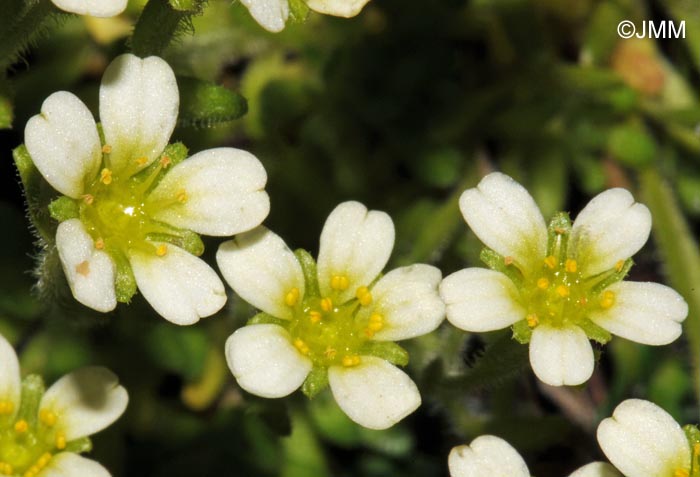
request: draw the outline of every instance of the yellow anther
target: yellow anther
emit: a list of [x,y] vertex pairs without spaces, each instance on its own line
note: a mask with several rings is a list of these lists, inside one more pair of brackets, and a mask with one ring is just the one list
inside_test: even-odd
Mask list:
[[112,171],[107,168],[103,168],[100,174],[100,180],[103,184],[108,185],[112,183]]
[[324,352],[324,356],[329,359],[334,359],[337,353],[336,349],[333,348],[329,346],[326,349]]
[[102,153],[106,154],[110,154],[112,152],[112,148],[110,145],[106,144],[102,146]]
[[62,450],[66,448],[67,441],[65,435],[62,433],[58,433],[56,436],[55,440],[55,444],[57,449]]
[[564,228],[559,227],[555,227],[554,229],[555,233],[559,235],[563,235],[566,234],[567,230]]
[[156,249],[156,255],[160,257],[162,257],[166,255],[168,251],[168,249],[167,245],[163,244],[160,244]]
[[372,338],[375,334],[375,332],[369,328],[365,328],[364,331],[365,336],[368,338]]
[[681,468],[674,470],[674,477],[689,477],[690,475],[689,471],[685,469],[679,469]]
[[102,238],[98,238],[95,242],[95,248],[99,250],[103,250],[105,247],[105,243],[103,239]]
[[26,420],[20,419],[22,420],[19,420],[15,423],[14,428],[15,432],[20,434],[23,433],[27,432],[29,426]]
[[693,446],[693,453],[695,457],[700,457],[700,443],[695,443]]
[[76,273],[85,277],[89,276],[90,271],[89,261],[85,260],[76,265],[75,268]]
[[333,307],[333,303],[331,299],[328,297],[321,299],[320,305],[322,309],[324,312],[328,312],[332,311]]
[[511,256],[505,256],[504,259],[504,264],[507,266],[509,266],[514,263],[514,258]]
[[383,319],[382,315],[373,312],[369,319],[368,328],[370,331],[375,332],[380,330],[384,327]]
[[322,318],[322,314],[319,311],[313,310],[309,312],[310,321],[315,324],[320,322]]
[[167,168],[171,163],[172,162],[170,158],[167,156],[163,156],[160,160],[160,164],[163,168]]
[[570,289],[568,286],[564,285],[560,285],[556,287],[556,291],[559,296],[563,298],[567,298],[570,294]]
[[557,265],[557,261],[556,257],[550,255],[544,259],[544,265],[550,269],[554,269]]
[[148,158],[144,156],[143,156],[136,159],[135,162],[138,166],[143,166],[148,162]]
[[567,259],[565,263],[565,268],[566,272],[570,273],[574,273],[577,272],[578,267],[577,266],[577,261],[572,259]]
[[536,327],[539,323],[539,320],[536,314],[532,313],[532,314],[527,315],[526,319],[529,327],[532,328]]
[[7,415],[11,414],[14,410],[14,405],[12,402],[8,401],[0,401],[0,415]]
[[92,205],[94,202],[94,196],[91,194],[85,194],[81,196],[82,200],[88,205]]
[[543,278],[538,279],[537,283],[537,287],[543,290],[547,289],[549,286],[549,281],[547,278],[541,277]]
[[587,298],[583,297],[582,297],[578,300],[578,304],[581,306],[586,306],[588,302]]
[[602,296],[601,300],[600,301],[600,306],[605,309],[609,309],[610,308],[614,305],[615,301],[615,294],[611,291],[605,291]]
[[342,358],[342,364],[343,366],[348,367],[359,365],[361,360],[359,356],[355,355],[347,355]]
[[1,462],[0,463],[0,473],[4,475],[13,475],[13,467],[9,463]]
[[51,427],[55,425],[57,420],[57,415],[53,412],[49,410],[45,409],[40,411],[39,416],[40,421],[46,426]]
[[618,260],[615,265],[615,268],[616,272],[620,272],[624,266],[625,262],[624,260]]
[[184,189],[177,194],[176,199],[179,202],[184,204],[188,199],[188,196],[186,191]]
[[294,341],[294,345],[302,354],[307,355],[310,351],[309,347],[308,346],[304,341],[297,337]]
[[284,300],[286,305],[292,307],[296,305],[298,303],[300,295],[299,289],[295,287],[292,287],[285,296]]
[[356,296],[358,300],[362,306],[367,306],[371,303],[373,298],[371,293],[366,285],[358,288],[356,292]]
[[331,288],[335,290],[342,291],[347,289],[349,285],[349,279],[344,275],[334,275],[331,279]]
[[41,468],[44,468],[52,458],[52,454],[48,452],[46,452],[41,456],[37,462],[37,466]]

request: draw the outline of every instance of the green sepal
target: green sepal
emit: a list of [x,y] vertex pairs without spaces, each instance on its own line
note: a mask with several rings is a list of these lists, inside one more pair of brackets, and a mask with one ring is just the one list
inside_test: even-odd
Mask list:
[[360,354],[363,355],[371,355],[386,360],[393,364],[401,366],[406,366],[409,361],[409,355],[407,351],[399,345],[390,341],[367,341],[362,347]]
[[150,0],[146,4],[135,26],[130,42],[131,49],[134,54],[143,58],[153,55],[162,56],[163,52],[173,39],[185,33],[193,32],[192,17],[201,14],[206,0]]
[[85,453],[92,451],[93,446],[90,438],[86,436],[86,437],[79,438],[71,441],[66,444],[65,452],[69,452],[78,454]]
[[597,342],[603,345],[607,344],[612,338],[612,334],[589,319],[585,318],[582,322],[576,324],[585,332],[585,333],[588,338]]
[[504,257],[489,248],[483,248],[480,254],[481,261],[487,265],[491,269],[502,273],[508,277],[515,285],[519,287],[522,285],[523,279],[522,273],[515,265],[506,265]]
[[691,447],[695,444],[700,444],[700,429],[694,425],[689,424],[684,426],[683,425],[683,430],[689,443],[690,443]]
[[186,12],[196,12],[199,7],[198,4],[201,3],[194,0],[168,0],[168,2],[173,9],[177,11]]
[[[127,257],[117,250],[110,254],[110,256],[115,265],[116,272],[115,283],[115,289],[117,301],[121,303],[129,303],[137,291],[137,286],[133,271]],[[108,252],[112,252],[110,249]]]
[[294,253],[301,266],[305,281],[305,297],[320,297],[320,291],[318,282],[317,265],[310,253],[303,249],[297,249]]
[[310,9],[306,3],[302,0],[289,0],[289,21],[292,23],[302,23],[306,21],[310,12]]
[[590,290],[594,294],[598,294],[602,292],[611,285],[620,281],[624,280],[634,263],[632,259],[628,258],[624,263],[620,271],[615,271],[611,274],[605,277]]
[[70,219],[79,218],[80,211],[78,203],[72,198],[65,196],[61,196],[50,203],[48,207],[51,217],[57,221],[62,222]]
[[167,242],[183,249],[196,256],[201,256],[205,249],[204,243],[199,235],[194,232],[187,230],[178,230],[172,234],[166,233],[152,233],[147,235],[147,240],[158,242]]
[[561,263],[566,259],[569,239],[572,226],[572,223],[568,213],[564,212],[559,212],[553,216],[548,226],[547,256],[556,256]]
[[302,391],[308,398],[312,399],[327,387],[329,383],[328,378],[328,367],[314,366],[311,372],[309,373],[302,386]]
[[22,380],[21,389],[21,404],[17,416],[17,420],[24,420],[32,426],[36,424],[41,400],[46,390],[43,379],[38,375],[32,374],[27,376]]
[[264,312],[260,312],[252,317],[247,321],[246,326],[250,325],[263,324],[273,324],[284,327],[286,328],[289,323],[288,321],[273,316]]
[[9,97],[2,93],[0,93],[0,129],[8,129],[12,127],[13,117],[13,107]]
[[192,78],[178,77],[178,83],[180,94],[180,108],[178,126],[210,127],[237,119],[245,115],[248,110],[247,100],[240,94],[212,82]]
[[527,320],[522,320],[517,322],[512,326],[513,338],[521,344],[527,344],[530,342],[532,334],[532,328],[528,324]]
[[33,226],[37,234],[47,243],[51,244],[54,240],[56,225],[55,221],[51,217],[49,213],[48,205],[56,195],[56,193],[45,180],[34,164],[24,144],[22,144],[13,150],[13,158],[19,173],[22,184],[27,205],[27,212]]

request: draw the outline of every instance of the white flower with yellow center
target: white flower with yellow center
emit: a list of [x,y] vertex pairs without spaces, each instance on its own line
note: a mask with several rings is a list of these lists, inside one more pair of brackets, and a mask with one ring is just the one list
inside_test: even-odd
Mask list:
[[623,401],[614,411],[612,417],[603,420],[598,427],[597,436],[600,447],[613,465],[627,477],[700,477],[700,432],[696,426],[681,427],[667,412],[649,401],[634,399]]
[[182,325],[191,324],[218,311],[226,301],[225,289],[217,274],[197,256],[203,252],[203,245],[198,235],[229,236],[258,226],[269,212],[269,199],[264,189],[267,178],[262,164],[251,153],[231,148],[219,148],[200,152],[185,160],[186,150],[181,144],[167,145],[177,120],[179,97],[175,76],[166,62],[156,56],[144,59],[128,54],[116,58],[105,71],[100,90],[100,113],[103,143],[90,111],[76,96],[67,92],[56,92],[43,102],[40,114],[30,119],[25,130],[26,148],[37,168],[51,186],[64,195],[51,205],[52,215],[61,221],[56,232],[56,244],[65,273],[74,297],[86,306],[104,312],[114,309],[117,302],[129,302],[137,287],[157,312],[171,322]]
[[[252,17],[265,29],[272,32],[278,32],[284,29],[285,25],[290,13],[289,0],[241,0],[242,4],[247,7]],[[304,0],[308,7],[316,12],[328,15],[348,18],[356,16],[362,9],[369,0]]]
[[355,422],[372,429],[388,428],[415,410],[422,402],[414,381],[393,364],[406,365],[408,354],[393,342],[425,334],[437,328],[444,318],[444,305],[436,292],[442,273],[434,267],[420,264],[400,268],[379,276],[390,256],[394,242],[394,225],[387,213],[367,210],[361,203],[347,202],[339,205],[329,216],[322,231],[317,265],[309,254],[303,251],[292,252],[280,237],[262,227],[222,244],[217,254],[217,261],[224,277],[238,295],[262,311],[246,326],[236,331],[226,342],[227,361],[240,386],[251,393],[270,398],[287,396],[301,386],[306,395],[312,396],[329,384],[333,395],[342,410]]
[[118,15],[124,11],[129,0],[51,0],[56,7],[66,12],[97,17],[112,17]]
[[91,449],[89,436],[103,430],[119,418],[126,408],[128,401],[127,391],[118,384],[117,376],[105,368],[97,367],[82,368],[61,378],[44,392],[44,386],[40,377],[31,375],[21,380],[18,359],[12,346],[0,335],[0,430],[0,475],[15,477],[109,477],[110,473],[101,464],[79,455]]
[[668,344],[680,336],[688,308],[682,297],[670,288],[656,283],[622,282],[632,264],[631,258],[647,241],[651,226],[651,215],[644,205],[636,203],[628,191],[620,188],[608,190],[595,197],[580,213],[573,224],[566,213],[556,214],[548,228],[533,199],[522,186],[504,174],[492,173],[484,178],[477,187],[463,192],[459,203],[463,216],[476,235],[489,248],[482,251],[482,260],[492,269],[468,268],[446,277],[440,288],[448,320],[457,327],[471,332],[487,332],[513,326],[514,337],[522,343],[529,343],[530,362],[537,378],[550,385],[577,385],[589,380],[594,368],[594,356],[589,338],[605,344],[611,337],[610,333],[637,342],[650,345]]

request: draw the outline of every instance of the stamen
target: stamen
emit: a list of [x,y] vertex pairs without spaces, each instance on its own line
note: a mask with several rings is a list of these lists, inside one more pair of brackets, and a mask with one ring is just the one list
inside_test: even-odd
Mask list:
[[507,266],[509,266],[514,263],[514,258],[511,256],[505,256],[504,259],[504,264]]
[[188,196],[185,190],[182,190],[177,194],[176,199],[179,202],[184,204],[188,199]]
[[588,302],[588,301],[586,297],[582,297],[578,300],[578,304],[581,306],[586,306]]
[[14,426],[14,429],[16,433],[21,434],[27,432],[29,426],[26,420],[21,419],[16,422]]
[[369,329],[375,332],[380,330],[384,327],[383,319],[382,315],[381,315],[377,313],[372,313],[369,319],[368,328]]
[[102,148],[102,153],[105,154],[110,154],[112,151],[112,146],[107,144],[104,144]]
[[690,475],[689,471],[685,469],[679,469],[681,468],[674,470],[674,477],[689,477]]
[[334,359],[337,353],[337,351],[333,348],[329,346],[326,349],[324,352],[324,356],[329,359]]
[[565,263],[565,268],[566,272],[571,273],[573,273],[577,272],[577,264],[576,260],[571,259],[567,259]]
[[543,278],[538,279],[537,283],[537,287],[543,290],[547,289],[549,286],[549,281],[547,278],[541,277]]
[[550,255],[544,259],[544,265],[550,269],[554,269],[557,265],[557,261],[556,257]]
[[164,169],[171,165],[171,159],[167,156],[163,156],[160,160],[160,164]]
[[85,194],[81,196],[82,200],[88,205],[92,205],[94,201],[94,196],[91,194]]
[[136,165],[140,167],[145,165],[148,161],[148,158],[144,156],[140,157],[135,160]]
[[300,294],[299,289],[295,287],[293,287],[285,296],[285,303],[286,305],[291,307],[295,306],[298,302]]
[[39,417],[40,421],[46,426],[51,427],[55,425],[57,420],[57,415],[53,412],[46,409],[40,410]]
[[359,356],[355,355],[347,355],[342,358],[342,365],[346,367],[351,367],[360,364],[361,360]]
[[76,273],[77,273],[85,277],[87,277],[90,273],[89,261],[85,260],[78,264],[75,268]]
[[349,284],[348,278],[344,275],[334,275],[331,279],[331,289],[342,291],[348,288]]
[[539,324],[539,320],[536,314],[533,313],[526,316],[527,323],[530,328],[534,328]]
[[615,301],[615,295],[611,290],[610,292],[609,290],[604,292],[600,301],[600,306],[605,309],[609,309],[610,308],[614,305]]
[[568,297],[570,294],[570,290],[568,286],[564,285],[560,285],[556,287],[556,291],[558,295],[564,298]]
[[168,251],[168,249],[167,245],[163,244],[161,244],[157,247],[156,251],[156,255],[160,257],[162,257],[166,255]]
[[294,345],[299,351],[300,352],[305,355],[308,355],[310,350],[308,346],[304,341],[299,338],[298,338],[294,340]]
[[332,311],[333,307],[333,305],[332,300],[328,297],[321,299],[320,305],[322,309],[324,312],[328,312]]
[[314,310],[309,312],[310,321],[315,324],[320,322],[322,318],[322,314],[318,311]]
[[358,288],[356,292],[356,296],[358,300],[362,306],[367,306],[372,303],[373,297],[367,286],[363,286]]
[[112,182],[112,171],[107,168],[103,168],[100,174],[100,181],[105,185],[110,185]]
[[62,433],[58,433],[56,436],[55,442],[56,446],[57,449],[62,450],[66,448],[67,443],[65,435]]
[[103,239],[102,238],[98,238],[95,242],[95,248],[99,250],[103,250],[105,247],[105,243]]
[[567,230],[564,228],[559,227],[555,227],[554,229],[555,233],[559,235],[563,235],[567,233]]
[[11,414],[14,410],[14,405],[12,402],[8,401],[0,401],[0,415],[7,415]]
[[1,462],[0,463],[0,474],[7,475],[13,475],[13,467],[9,463]]

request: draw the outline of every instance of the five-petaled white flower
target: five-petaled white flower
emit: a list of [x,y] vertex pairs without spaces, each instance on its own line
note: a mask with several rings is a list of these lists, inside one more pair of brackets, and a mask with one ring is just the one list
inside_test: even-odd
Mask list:
[[[285,25],[290,13],[289,4],[289,0],[241,0],[242,4],[247,7],[250,13],[257,22],[265,29],[272,32],[278,32],[284,29]],[[328,15],[348,18],[356,16],[362,9],[369,0],[304,0],[308,7],[316,12]]]
[[0,432],[0,475],[31,477],[109,477],[110,473],[101,464],[78,455],[91,447],[88,436],[103,430],[119,418],[125,410],[128,402],[127,392],[118,382],[117,377],[108,369],[100,367],[90,367],[82,368],[62,377],[45,392],[41,378],[29,375],[22,384],[17,354],[5,338],[0,335]]
[[696,440],[693,442],[676,421],[665,411],[658,406],[648,401],[635,399],[630,399],[619,404],[611,417],[603,420],[598,427],[597,436],[600,447],[613,465],[627,477],[700,477],[700,440],[696,437],[700,434],[695,427]]
[[408,355],[393,342],[422,335],[436,329],[444,318],[444,305],[436,292],[442,273],[434,267],[420,264],[398,268],[380,277],[393,249],[395,231],[392,220],[386,213],[368,210],[357,201],[339,204],[328,218],[321,235],[317,269],[309,254],[293,253],[279,236],[262,227],[222,244],[217,254],[217,261],[224,277],[238,295],[259,309],[271,319],[246,326],[236,331],[226,342],[227,361],[240,386],[252,393],[269,398],[286,396],[310,380],[317,382],[319,376],[326,376],[333,395],[341,408],[352,420],[366,427],[376,429],[388,428],[415,410],[421,401],[417,387],[406,374],[387,360],[404,365]]
[[129,0],[51,0],[54,5],[60,9],[67,12],[98,17],[112,17],[118,15],[124,11]]
[[478,238],[489,248],[482,251],[482,258],[493,269],[467,268],[446,277],[440,288],[449,322],[464,330],[478,332],[497,330],[513,325],[514,336],[521,342],[530,344],[529,353],[532,368],[539,379],[550,385],[578,385],[588,380],[594,369],[594,356],[589,338],[604,343],[610,339],[610,333],[644,344],[655,345],[669,344],[680,336],[688,308],[682,297],[671,288],[655,283],[622,282],[632,263],[630,258],[647,242],[651,227],[650,213],[644,205],[636,203],[628,190],[617,188],[600,193],[582,210],[572,225],[567,214],[557,214],[548,228],[534,200],[522,186],[504,174],[492,173],[484,178],[477,187],[463,192],[459,204],[463,216]]
[[104,312],[114,309],[117,301],[128,302],[137,288],[159,314],[175,324],[191,324],[218,311],[226,301],[225,289],[217,273],[193,254],[201,254],[204,248],[198,235],[228,236],[257,227],[269,213],[269,198],[264,189],[267,177],[262,164],[250,153],[232,148],[210,149],[174,165],[166,147],[177,120],[179,97],[175,76],[166,62],[156,56],[143,59],[127,54],[115,59],[105,71],[100,90],[100,115],[104,137],[103,145],[91,112],[75,95],[58,91],[44,101],[40,114],[30,119],[25,130],[26,147],[35,165],[51,186],[74,202],[76,214],[59,224],[56,235],[56,246],[74,297],[86,306]]

